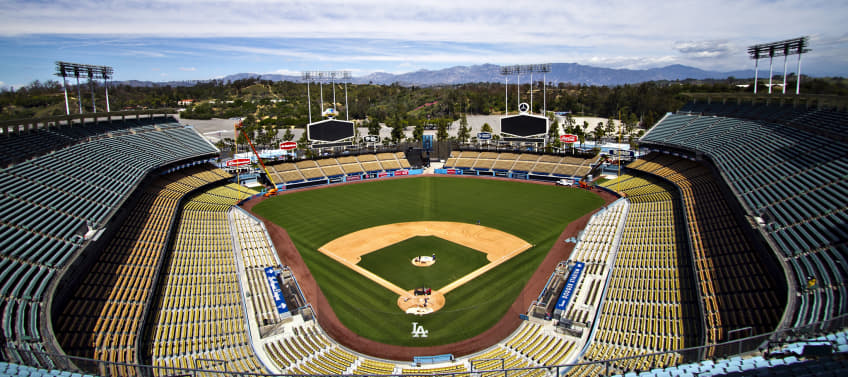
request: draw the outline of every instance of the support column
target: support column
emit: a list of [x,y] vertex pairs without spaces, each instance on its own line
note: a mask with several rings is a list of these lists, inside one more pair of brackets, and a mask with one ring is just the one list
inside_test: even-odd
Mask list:
[[756,94],[757,94],[758,79],[758,57],[755,57],[755,75],[754,80],[755,78],[754,84],[754,88],[753,93]]
[[309,81],[311,80],[307,80],[307,89],[308,105],[309,123],[312,123],[311,108],[311,99],[309,85]]
[[546,74],[543,73],[543,115],[547,117],[546,110]]
[[505,111],[504,116],[508,115],[508,76],[505,76]]
[[518,73],[517,76],[517,106],[520,105],[521,100],[520,99],[520,73]]
[[773,54],[771,54],[770,57],[770,69],[769,82],[768,93],[771,94],[772,92],[772,87],[773,67]]
[[95,92],[95,82],[92,75],[90,73],[89,78],[90,86],[92,101],[92,113],[96,113]]
[[105,97],[106,101],[106,111],[108,112],[112,111],[110,109],[109,97],[108,94],[108,82],[106,78],[104,78]]
[[78,98],[79,114],[83,114],[83,110],[81,100],[81,93],[79,79],[79,73],[75,71],[76,75],[77,88],[78,94]]
[[796,93],[794,94],[799,95],[800,91],[801,73],[801,59],[802,53],[799,52],[798,56],[797,71]]
[[70,115],[69,110],[69,103],[67,87],[67,81],[65,76],[64,75],[62,76],[63,80],[63,88],[65,100],[66,114],[66,115]]
[[530,75],[530,89],[529,87],[530,93],[530,113],[534,112],[533,111],[533,87],[532,89],[533,81],[533,73],[531,70]]

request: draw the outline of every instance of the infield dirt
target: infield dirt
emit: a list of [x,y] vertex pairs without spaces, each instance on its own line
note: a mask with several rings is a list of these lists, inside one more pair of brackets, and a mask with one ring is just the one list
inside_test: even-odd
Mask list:
[[398,306],[405,311],[411,307],[409,303],[418,301],[411,293],[357,265],[363,255],[367,254],[416,236],[435,236],[472,249],[485,253],[489,263],[479,268],[438,290],[438,294],[441,298],[428,305],[428,312],[436,311],[444,305],[444,295],[456,288],[494,268],[533,246],[522,239],[503,231],[483,226],[456,222],[434,221],[419,221],[390,224],[372,227],[353,232],[335,239],[322,246],[318,250],[342,264],[382,286],[399,295]]

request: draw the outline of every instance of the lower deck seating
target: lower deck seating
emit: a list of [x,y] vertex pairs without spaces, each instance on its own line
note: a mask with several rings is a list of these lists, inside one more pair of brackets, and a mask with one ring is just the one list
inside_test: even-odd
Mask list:
[[[135,351],[141,344],[138,336],[145,306],[150,302],[155,271],[164,256],[165,242],[180,199],[190,191],[210,182],[199,177],[216,177],[221,180],[221,174],[209,174],[211,168],[205,164],[161,176],[145,188],[140,200],[106,247],[58,317],[55,327],[57,337],[63,348],[68,354],[112,362],[139,364]],[[115,375],[137,375],[136,369],[121,366],[110,365],[99,373]]]
[[681,193],[693,253],[706,320],[707,344],[714,344],[729,340],[728,331],[739,328],[753,327],[753,335],[775,330],[785,305],[778,290],[777,278],[766,271],[760,255],[756,252],[740,228],[746,225],[736,220],[721,193],[715,179],[706,167],[696,162],[674,156],[654,153],[632,163],[628,167],[665,178],[677,185]]
[[475,152],[464,151],[462,152],[452,152],[445,164],[445,168],[472,169],[482,171],[513,171],[523,173],[530,173],[538,175],[557,176],[571,176],[582,177],[589,173],[598,159],[597,157],[590,158],[566,157],[547,155],[523,154],[517,155],[513,153]]
[[338,158],[330,158],[315,160],[306,160],[295,163],[285,163],[266,166],[276,183],[296,183],[305,180],[318,180],[346,174],[356,174],[370,172],[390,171],[410,168],[410,165],[403,152],[391,153],[365,154],[354,156],[346,156]]
[[[194,365],[202,368],[226,366],[227,371],[265,373],[264,369],[253,351],[248,340],[233,245],[233,238],[230,231],[228,213],[230,209],[239,199],[250,195],[249,191],[235,184],[230,184],[210,189],[188,200],[183,207],[173,247],[162,271],[164,275],[162,295],[152,307],[155,312],[151,350],[152,364],[157,367],[180,368],[183,360],[202,360],[209,365]],[[174,373],[173,369],[158,369],[154,372],[165,376]]]
[[[682,214],[673,189],[653,180],[624,175],[603,185],[625,193],[631,204],[625,223],[621,241],[592,343],[582,358],[583,362],[596,361],[682,349],[697,344],[699,317],[696,296],[692,283],[690,259],[682,227],[675,225]],[[638,358],[612,362],[616,370],[625,371],[643,368],[647,365],[674,365],[683,360],[679,354],[667,354],[662,357]],[[569,375],[575,376],[595,373],[596,365],[585,365],[570,370]]]

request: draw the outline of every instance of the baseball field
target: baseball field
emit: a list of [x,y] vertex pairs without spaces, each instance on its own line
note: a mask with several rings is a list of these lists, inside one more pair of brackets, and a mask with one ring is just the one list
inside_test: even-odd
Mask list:
[[[348,328],[364,337],[388,344],[410,346],[428,346],[453,343],[479,334],[495,324],[507,310],[567,224],[602,205],[604,201],[592,192],[576,189],[509,181],[440,177],[422,177],[405,179],[386,180],[291,193],[263,201],[252,208],[255,213],[285,228],[340,321]],[[486,254],[488,246],[475,247],[470,237],[458,241],[448,235],[431,234],[405,235],[375,249],[353,254],[349,259],[319,249],[350,234],[392,223],[455,222],[459,229],[473,223],[478,229],[492,229],[492,233],[504,232],[527,245],[493,263],[491,254]],[[391,285],[407,290],[422,286],[436,289],[448,286],[444,306],[438,311],[421,316],[404,313],[399,307],[398,293],[386,288]],[[429,267],[415,267],[410,262],[416,256],[428,256],[434,253],[438,256],[436,263]],[[429,332],[427,338],[410,336],[413,321]],[[474,279],[451,285],[458,278],[470,274]],[[333,252],[341,254],[344,247],[336,245]]]

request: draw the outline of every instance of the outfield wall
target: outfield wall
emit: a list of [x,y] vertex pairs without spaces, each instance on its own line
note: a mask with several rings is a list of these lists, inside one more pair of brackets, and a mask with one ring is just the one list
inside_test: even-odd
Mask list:
[[367,180],[418,175],[424,174],[422,169],[399,169],[399,170],[375,172],[360,173],[345,175],[338,175],[324,178],[324,177],[316,179],[287,184],[285,183],[275,185],[280,190],[287,190],[300,188],[326,185]]
[[582,177],[572,176],[550,176],[533,174],[524,172],[502,171],[498,170],[492,171],[483,171],[471,169],[446,168],[444,169],[435,169],[433,173],[444,175],[484,176],[507,178],[523,180],[530,180],[551,182],[555,182],[561,179],[567,178],[577,181],[583,178]]

